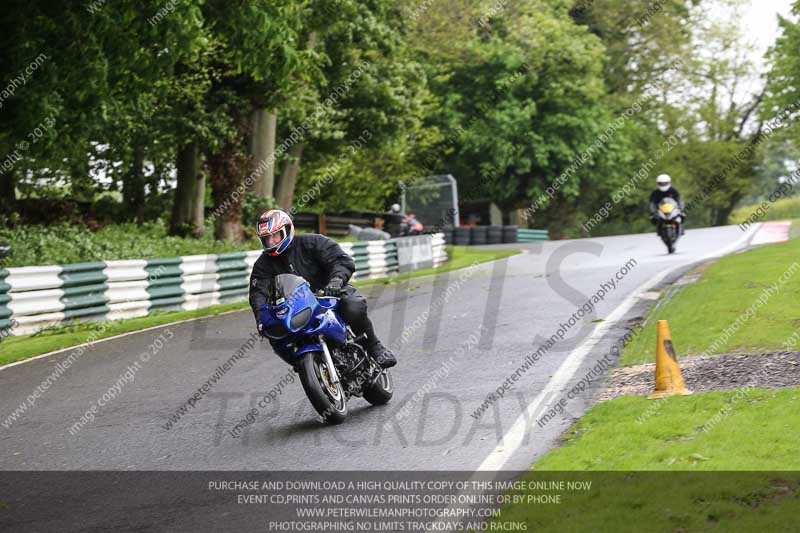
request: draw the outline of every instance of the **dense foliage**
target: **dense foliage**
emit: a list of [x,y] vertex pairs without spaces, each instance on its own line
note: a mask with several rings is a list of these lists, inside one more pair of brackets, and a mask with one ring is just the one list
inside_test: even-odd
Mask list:
[[31,265],[62,264],[108,260],[165,258],[206,253],[221,253],[256,250],[260,248],[260,242],[256,239],[239,242],[226,242],[214,239],[210,232],[202,238],[192,239],[168,236],[163,225],[156,222],[146,222],[139,225],[132,223],[113,224],[93,232],[87,232],[83,226],[71,224],[43,225],[25,225],[11,229],[0,227],[0,241],[9,243],[14,251],[10,261],[3,266],[14,267]]
[[[0,213],[6,239],[35,250],[39,231],[25,225],[63,223],[88,225],[94,232],[113,223],[138,223],[140,233],[167,232],[188,239],[186,249],[228,249],[213,239],[235,242],[253,237],[247,229],[260,204],[297,210],[382,210],[396,201],[401,181],[447,172],[457,177],[464,201],[494,201],[514,221],[534,227],[549,227],[552,237],[586,235],[586,221],[604,213],[591,234],[647,230],[642,212],[655,175],[666,171],[690,201],[693,224],[723,224],[740,201],[754,202],[769,194],[797,156],[796,104],[800,100],[800,30],[794,21],[781,20],[783,33],[769,56],[771,71],[764,91],[742,92],[759,73],[748,60],[739,0],[8,0],[0,17],[1,74],[8,81],[0,101]],[[76,237],[75,253],[95,257]],[[150,254],[131,246],[130,255]],[[731,15],[709,18],[710,10]],[[137,233],[123,225],[120,235]]]

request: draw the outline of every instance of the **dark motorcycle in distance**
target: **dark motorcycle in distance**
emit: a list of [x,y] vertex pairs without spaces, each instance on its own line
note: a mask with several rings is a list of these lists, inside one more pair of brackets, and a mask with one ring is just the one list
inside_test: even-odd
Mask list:
[[656,221],[658,234],[667,247],[669,254],[674,253],[676,244],[682,232],[683,215],[679,203],[671,198],[664,198],[659,204],[657,208],[657,217]]
[[304,391],[315,409],[326,423],[335,424],[342,423],[346,419],[348,397],[362,397],[374,406],[388,403],[393,395],[392,381],[388,370],[381,369],[361,345],[366,336],[357,337],[338,313],[338,298],[325,296],[320,292],[315,295],[304,278],[291,274],[282,274],[275,277],[270,288],[269,302],[261,307],[260,320],[266,336],[286,346],[286,350],[279,350],[278,355],[298,372]]

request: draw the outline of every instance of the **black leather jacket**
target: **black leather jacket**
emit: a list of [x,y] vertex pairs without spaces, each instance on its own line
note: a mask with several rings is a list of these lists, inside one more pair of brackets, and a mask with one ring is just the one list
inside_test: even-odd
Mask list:
[[270,281],[278,274],[292,273],[300,276],[308,281],[313,292],[325,287],[332,278],[339,277],[345,285],[355,272],[355,261],[341,249],[338,243],[324,236],[317,234],[301,234],[295,236],[294,240],[284,252],[275,257],[263,252],[254,265],[250,281],[249,302],[258,322],[260,307],[267,302]]
[[674,187],[670,187],[667,191],[662,191],[657,189],[651,193],[649,200],[649,209],[651,215],[655,215],[658,206],[664,198],[671,198],[675,200],[680,207],[682,212],[685,210],[681,201],[680,194]]

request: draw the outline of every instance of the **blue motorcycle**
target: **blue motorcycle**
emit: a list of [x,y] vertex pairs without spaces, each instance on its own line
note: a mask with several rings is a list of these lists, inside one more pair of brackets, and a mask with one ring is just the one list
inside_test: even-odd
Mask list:
[[305,392],[315,409],[326,423],[337,424],[345,420],[347,413],[347,399],[354,396],[362,397],[373,405],[387,404],[393,393],[392,381],[388,371],[380,368],[361,345],[366,336],[357,337],[338,313],[338,298],[325,296],[321,293],[315,295],[304,278],[291,274],[282,274],[275,277],[270,287],[268,303],[261,307],[260,320],[264,334],[272,340],[278,355],[298,372]]

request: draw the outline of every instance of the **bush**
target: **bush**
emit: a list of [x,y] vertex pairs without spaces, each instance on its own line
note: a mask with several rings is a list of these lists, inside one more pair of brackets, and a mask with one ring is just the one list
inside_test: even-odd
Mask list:
[[63,264],[92,261],[163,258],[187,255],[255,250],[260,249],[260,243],[255,239],[240,243],[232,243],[214,240],[213,229],[209,226],[204,237],[199,239],[168,236],[165,224],[161,222],[151,222],[138,226],[132,223],[111,225],[92,233],[84,226],[69,224],[43,225],[18,225],[13,228],[0,225],[0,242],[8,242],[12,248],[9,256],[0,261],[0,267],[10,267]]
[[[778,200],[772,203],[767,202],[767,210],[763,209],[762,204],[749,205],[740,207],[733,211],[730,217],[731,224],[740,224],[748,220],[754,221],[752,217],[756,216],[755,222],[782,220],[790,220],[800,218],[800,197],[792,197]],[[764,215],[758,216],[761,212]]]

